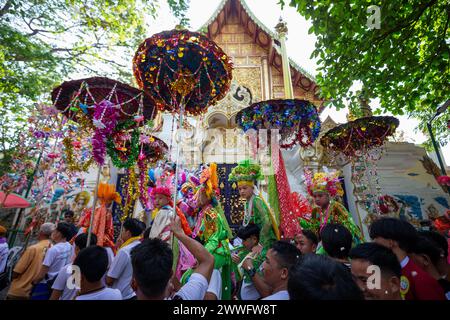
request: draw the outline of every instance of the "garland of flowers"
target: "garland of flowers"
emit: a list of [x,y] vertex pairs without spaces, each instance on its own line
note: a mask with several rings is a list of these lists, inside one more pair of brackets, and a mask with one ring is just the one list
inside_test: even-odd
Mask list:
[[62,142],[65,148],[65,153],[66,157],[65,160],[67,167],[68,170],[72,172],[86,172],[92,164],[93,163],[93,159],[92,157],[82,164],[79,164],[79,161],[75,161],[73,152],[74,154],[73,146],[72,142],[70,138],[66,137],[67,138],[64,138]]
[[[128,168],[132,167],[138,158],[139,152],[139,138],[140,136],[138,128],[135,127],[131,135],[130,152],[127,156],[125,161],[121,159],[121,158],[117,151],[112,135],[109,136],[106,143],[107,152],[111,159],[114,165],[119,168]],[[132,120],[128,120],[121,123],[116,126],[116,132],[126,129],[135,125],[135,122]]]

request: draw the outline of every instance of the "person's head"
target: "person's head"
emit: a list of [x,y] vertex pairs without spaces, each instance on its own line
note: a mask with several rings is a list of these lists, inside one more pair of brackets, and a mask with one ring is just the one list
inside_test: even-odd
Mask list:
[[289,270],[296,262],[301,256],[301,252],[293,245],[287,242],[281,241],[276,241],[268,251],[266,255],[266,258],[263,264],[263,270],[264,280],[267,284],[273,288],[276,288],[282,286],[286,286],[289,276]]
[[69,224],[73,224],[74,222],[74,212],[70,210],[64,213],[64,221]]
[[369,227],[369,234],[373,241],[390,249],[397,255],[401,252],[406,253],[410,253],[414,245],[417,240],[418,234],[417,230],[409,222],[395,218],[385,217],[376,219]]
[[301,252],[302,254],[315,253],[318,243],[318,238],[314,232],[310,230],[301,230],[303,231],[299,234],[295,236],[295,242],[297,247]]
[[169,204],[170,202],[170,197],[164,194],[155,194],[154,197],[154,203],[155,207],[160,209],[161,208]]
[[87,245],[88,237],[88,233],[81,233],[76,237],[74,242],[75,244],[75,255],[78,255],[80,251],[89,246],[92,246],[97,244],[97,236],[93,233],[91,233],[90,245]]
[[125,241],[133,237],[136,237],[141,235],[145,228],[139,220],[134,218],[127,218],[124,222],[122,227],[123,227],[121,235],[122,240]]
[[252,181],[239,181],[238,184],[238,189],[240,197],[246,200],[249,200],[252,196],[254,192],[254,182]]
[[6,237],[7,231],[7,229],[3,226],[0,225],[0,237]]
[[[401,299],[400,287],[401,267],[397,258],[391,250],[383,246],[376,243],[363,243],[350,250],[351,266],[351,271],[358,285],[363,292],[366,299],[383,300],[396,300]],[[380,277],[377,279],[377,270],[380,270]]]
[[211,203],[211,199],[207,197],[206,190],[203,188],[202,188],[196,193],[195,198],[196,196],[196,203],[197,207],[201,208]]
[[420,235],[413,248],[411,257],[418,266],[431,275],[437,279],[441,276],[438,267],[440,259],[445,257],[445,256],[439,245],[434,241],[424,236]]
[[87,285],[96,283],[101,281],[108,268],[108,255],[106,249],[102,247],[96,245],[92,245],[81,250],[76,257],[73,264],[79,267],[81,275],[81,290],[83,290]]
[[247,250],[251,251],[253,247],[255,247],[259,242],[260,233],[260,229],[258,225],[254,224],[249,224],[245,227],[243,227],[238,230],[237,236],[241,239],[242,239],[242,243]]
[[350,250],[352,246],[352,236],[350,232],[347,228],[340,224],[331,223],[325,225],[321,231],[320,235],[322,243],[324,249],[331,258],[338,259],[348,259],[348,255]]
[[143,239],[145,239],[149,238],[150,233],[151,229],[151,227],[148,227],[148,229],[147,227],[143,233]]
[[70,225],[64,222],[59,222],[61,223],[58,223],[51,236],[52,240],[56,243],[60,242],[64,242],[70,240],[72,234],[71,231]]
[[321,191],[317,192],[314,192],[313,196],[315,204],[320,207],[322,208],[326,208],[329,205],[330,201],[330,196],[327,192]]
[[323,255],[307,254],[300,259],[290,270],[290,274],[288,282],[288,291],[291,300],[364,300],[363,294],[353,279],[351,274],[348,269],[342,264]]
[[436,245],[440,248],[441,252],[440,256],[437,263],[437,268],[441,276],[445,276],[449,274],[450,272],[450,266],[448,263],[448,242],[446,238],[444,236],[437,232],[433,231],[422,231],[419,233],[421,237],[422,236],[427,238],[432,241],[436,243]]
[[156,239],[144,239],[142,243],[134,248],[131,253],[131,259],[133,270],[132,286],[136,292],[138,300],[153,299],[157,300],[165,298],[167,290],[169,286],[169,281],[172,276],[172,270],[173,258],[172,251],[167,243],[159,239],[155,238]]
[[40,227],[38,237],[39,240],[45,240],[50,239],[50,238],[52,234],[55,229],[55,225],[53,223],[47,222],[48,223],[43,223]]

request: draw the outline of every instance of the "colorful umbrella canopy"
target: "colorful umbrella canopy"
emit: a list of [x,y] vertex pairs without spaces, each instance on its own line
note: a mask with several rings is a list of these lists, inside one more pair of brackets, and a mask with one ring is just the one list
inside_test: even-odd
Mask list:
[[27,200],[22,197],[18,195],[13,193],[5,194],[4,192],[0,192],[0,208],[27,208],[33,206]]
[[142,106],[143,115],[146,120],[153,119],[156,115],[154,103],[150,96],[144,92],[121,82],[104,77],[93,77],[64,82],[59,86],[53,89],[52,94],[52,99],[54,106],[65,114],[69,118],[76,121],[75,115],[79,112],[84,112],[91,119],[94,117],[95,105],[100,104],[103,100],[107,100],[116,106],[120,104],[119,122],[132,118],[136,116],[141,116],[139,108]]
[[225,96],[230,87],[232,66],[231,60],[218,45],[200,33],[183,30],[172,30],[159,33],[147,39],[140,45],[133,60],[133,72],[139,86],[153,97],[159,109],[178,113],[182,104],[187,114],[197,115],[205,112],[209,105],[213,105]]
[[382,146],[389,136],[393,135],[399,124],[399,120],[390,116],[372,116],[370,117],[364,117],[338,126],[326,132],[320,141],[325,148],[334,152],[343,154],[350,159],[359,157],[371,149]]
[[251,129],[257,130],[264,129],[278,129],[281,136],[280,148],[290,148],[299,143],[303,147],[311,145],[319,135],[321,124],[318,112],[315,106],[310,101],[295,99],[279,99],[277,100],[270,100],[258,102],[238,112],[236,116],[236,122],[245,132]]

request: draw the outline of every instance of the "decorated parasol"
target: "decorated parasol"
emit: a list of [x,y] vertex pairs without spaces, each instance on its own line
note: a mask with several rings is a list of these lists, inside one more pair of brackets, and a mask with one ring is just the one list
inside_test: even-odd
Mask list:
[[338,126],[329,130],[320,140],[322,145],[330,154],[330,159],[341,159],[343,158],[352,163],[352,181],[355,187],[354,194],[358,200],[365,204],[367,210],[378,217],[381,214],[380,207],[382,196],[380,192],[376,163],[382,156],[383,152],[383,147],[388,138],[394,134],[399,124],[398,118],[388,116],[373,116],[369,105],[362,95],[359,98],[363,117],[357,119]]
[[238,112],[236,119],[237,123],[245,132],[251,129],[259,130],[264,129],[271,130],[278,129],[280,134],[280,148],[291,148],[297,144],[303,147],[309,146],[315,141],[319,134],[321,125],[319,115],[315,106],[310,102],[305,100],[291,99],[279,99],[277,100],[269,100],[256,103]]
[[[146,120],[154,119],[156,109],[152,100],[145,92],[118,81],[102,77],[95,77],[65,82],[53,90],[52,97],[55,106],[71,120],[77,122],[80,128],[79,133],[91,135],[92,149],[92,157],[82,169],[88,169],[90,161],[94,161],[99,166],[95,190],[98,189],[100,179],[101,167],[104,163],[107,151],[112,158],[117,160],[115,164],[121,168],[131,168],[138,159],[140,133],[138,128],[145,124]],[[122,148],[122,153],[119,157],[114,151],[118,148],[113,139],[118,136],[122,137],[121,144],[129,143],[129,148]],[[69,141],[67,137],[64,141],[66,156],[70,155],[76,141]],[[96,192],[94,199],[92,213],[95,209],[98,197]],[[94,217],[93,213],[90,218],[89,237]]]
[[[232,76],[232,64],[230,59],[216,43],[199,33],[181,29],[161,32],[143,41],[137,50],[133,60],[133,72],[139,86],[152,96],[159,110],[171,112],[179,116],[178,130],[183,128],[183,116],[188,115],[199,115],[205,113],[208,107],[224,97],[229,89]],[[178,183],[180,151],[180,146],[177,147],[175,185]],[[177,188],[174,188],[174,203],[177,203]]]
[[[270,153],[271,165],[275,171],[268,175],[268,188],[269,202],[282,232],[282,236],[286,238],[292,238],[301,231],[297,221],[298,215],[303,214],[298,210],[296,195],[292,194],[290,188],[282,155],[281,150],[274,150],[274,147],[279,147],[284,149],[288,149],[298,145],[302,147],[310,146],[317,138],[319,134],[321,125],[319,115],[315,106],[310,101],[295,99],[280,99],[276,100],[269,100],[255,103],[239,112],[236,117],[237,124],[246,132],[251,132],[252,129],[259,131],[265,129],[270,133],[271,146]],[[256,139],[256,143],[259,147],[265,143]],[[273,141],[278,134],[279,141]]]

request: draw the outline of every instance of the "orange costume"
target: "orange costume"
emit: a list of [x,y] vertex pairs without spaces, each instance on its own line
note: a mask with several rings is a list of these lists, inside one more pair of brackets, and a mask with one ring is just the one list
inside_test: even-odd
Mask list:
[[[98,189],[98,200],[101,206],[96,208],[91,232],[97,236],[97,245],[105,247],[111,247],[115,253],[114,236],[113,221],[111,212],[108,208],[113,201],[120,203],[121,199],[120,195],[115,191],[115,187],[116,186],[104,183],[100,183]],[[87,232],[90,222],[92,209],[86,209],[79,222],[79,226],[82,228],[82,232]]]

